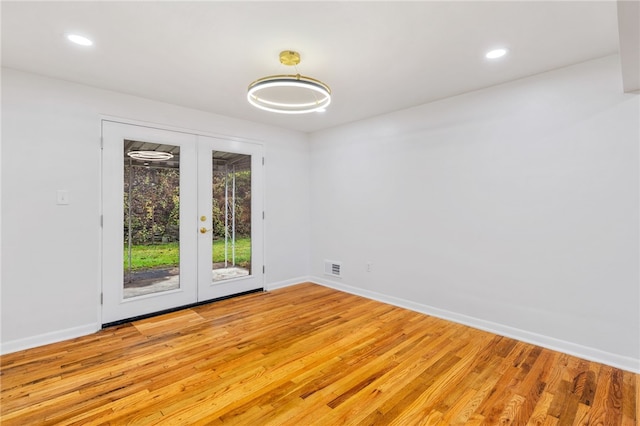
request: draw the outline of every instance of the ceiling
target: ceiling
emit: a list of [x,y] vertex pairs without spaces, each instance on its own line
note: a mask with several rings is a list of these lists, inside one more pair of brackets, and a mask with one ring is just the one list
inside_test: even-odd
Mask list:
[[[615,1],[591,2],[523,2],[454,1],[438,2],[305,2],[241,2],[108,2],[2,2],[2,65],[8,67],[232,117],[307,132],[312,132],[433,101],[618,52],[618,21]],[[275,114],[256,109],[246,102],[247,85],[259,77],[291,72],[278,62],[279,51],[289,49],[301,52],[300,72],[330,84],[334,100],[326,112],[300,115]],[[92,47],[75,46],[65,39],[67,33],[83,34],[95,41]],[[488,61],[483,54],[495,47],[508,47],[509,55],[498,60]]]

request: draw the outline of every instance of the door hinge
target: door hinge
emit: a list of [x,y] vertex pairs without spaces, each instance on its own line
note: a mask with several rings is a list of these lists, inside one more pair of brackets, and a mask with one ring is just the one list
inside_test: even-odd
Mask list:
[[265,213],[263,210],[262,214],[262,218],[264,221],[265,217]]
[[103,225],[103,215],[100,215],[100,226],[102,229]]
[[100,148],[103,149],[104,147],[104,140],[102,136],[100,138]]
[[262,164],[264,167],[265,163],[265,157],[262,157]]
[[264,264],[262,269],[263,275],[265,273],[266,269],[265,265]]
[[101,291],[100,298],[100,304],[103,305],[103,294]]

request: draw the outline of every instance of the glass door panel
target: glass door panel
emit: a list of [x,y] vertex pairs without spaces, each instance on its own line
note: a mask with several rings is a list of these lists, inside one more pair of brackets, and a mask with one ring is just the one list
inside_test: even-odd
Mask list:
[[212,151],[212,210],[211,215],[213,224],[211,236],[212,240],[212,281],[219,281],[251,275],[251,156],[220,151]]
[[262,146],[258,144],[224,140],[208,137],[198,136],[199,180],[204,183],[199,191],[200,231],[200,239],[198,248],[199,264],[198,294],[200,300],[214,299],[257,289],[264,288],[262,234],[263,225],[262,204]]
[[124,145],[124,246],[124,268],[123,293],[125,299],[153,293],[178,289],[180,285],[179,273],[180,267],[180,146],[151,144],[137,141],[125,140]]

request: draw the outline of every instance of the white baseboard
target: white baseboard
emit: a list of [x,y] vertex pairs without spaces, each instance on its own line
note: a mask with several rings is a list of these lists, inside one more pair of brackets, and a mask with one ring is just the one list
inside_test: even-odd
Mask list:
[[0,354],[6,354],[58,342],[92,334],[101,329],[101,325],[97,323],[94,323],[85,325],[29,337],[0,343]]
[[268,283],[265,287],[265,291],[268,291],[286,287],[306,282],[311,282],[311,278],[307,276],[303,276],[305,277],[300,277],[283,281],[272,283]]
[[[331,288],[436,317],[462,324],[475,328],[561,352],[635,373],[640,373],[640,360],[554,338],[501,324],[472,317],[462,314],[445,310],[384,294],[317,277],[299,277],[297,278],[268,284],[264,287],[267,291],[307,282],[311,282]],[[16,340],[0,343],[0,354],[6,354],[88,335],[100,330],[101,326],[97,323],[85,325]]]
[[318,277],[309,277],[308,281],[331,288],[367,298],[454,322],[492,333],[511,338],[588,360],[608,365],[617,368],[636,373],[640,373],[640,360],[616,354],[566,341],[493,322],[442,309],[400,298],[351,286],[340,282],[333,281]]

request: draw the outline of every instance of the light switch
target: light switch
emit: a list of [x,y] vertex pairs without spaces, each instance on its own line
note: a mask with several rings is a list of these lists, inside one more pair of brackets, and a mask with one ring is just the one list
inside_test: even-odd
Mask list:
[[67,190],[57,190],[57,204],[60,205],[68,205],[69,203],[69,191]]

